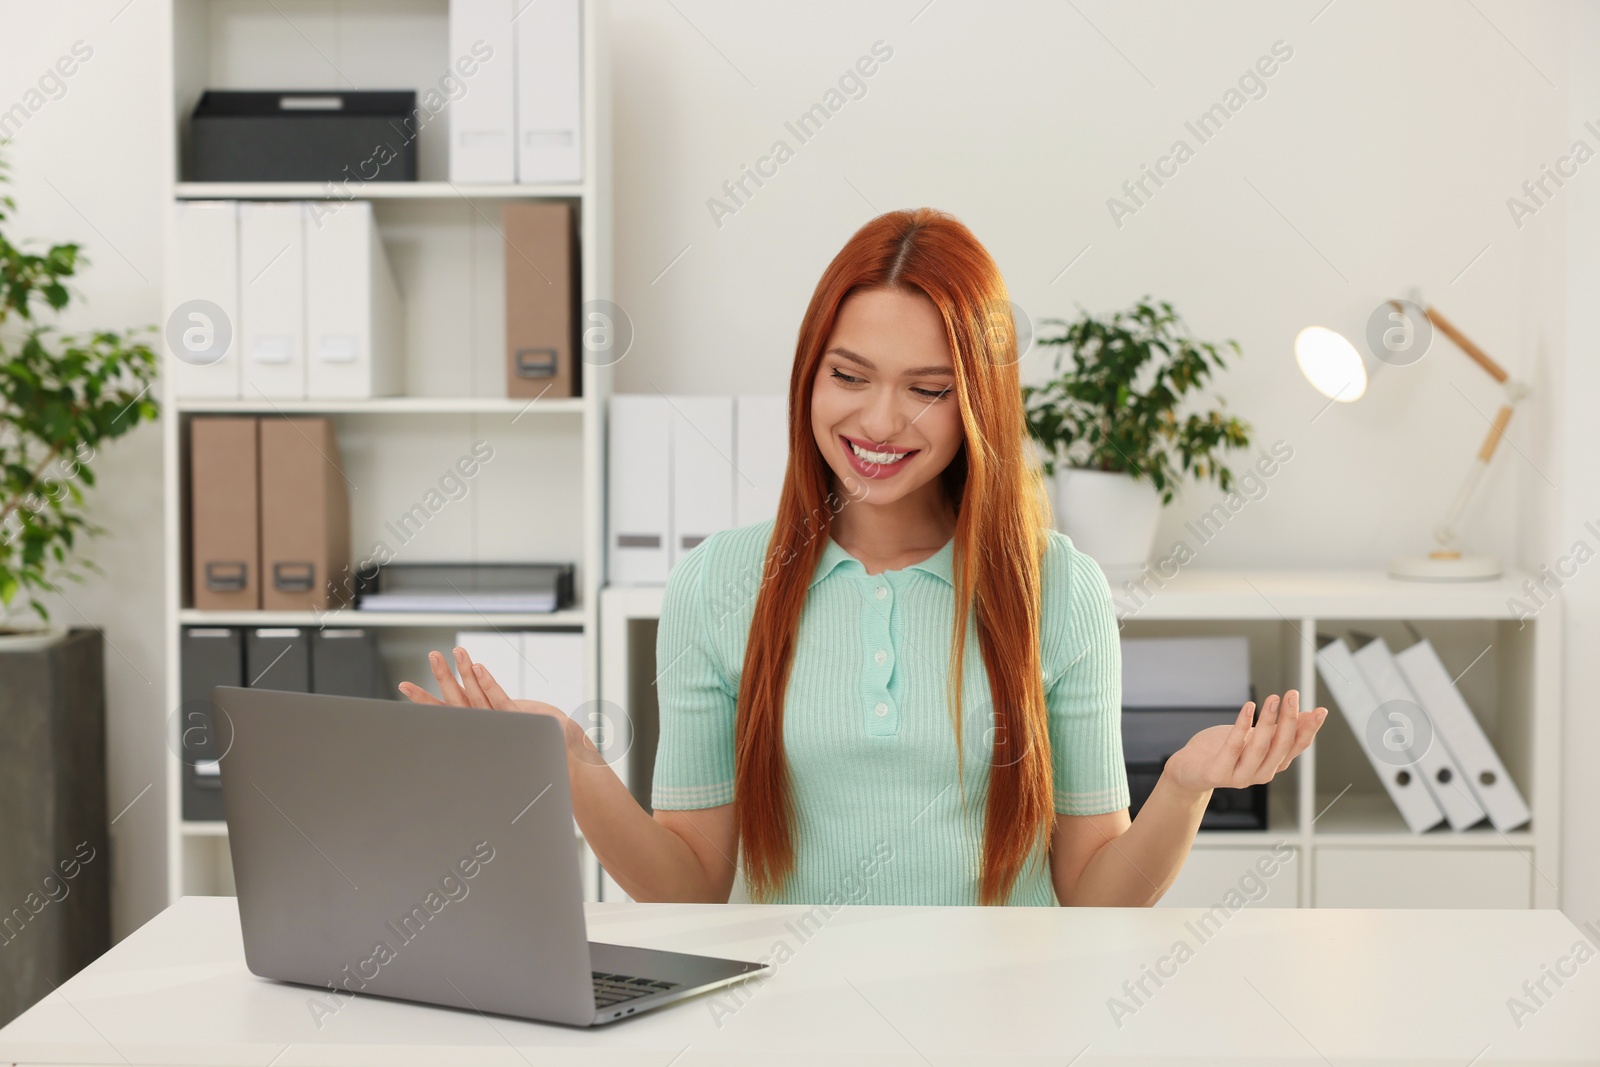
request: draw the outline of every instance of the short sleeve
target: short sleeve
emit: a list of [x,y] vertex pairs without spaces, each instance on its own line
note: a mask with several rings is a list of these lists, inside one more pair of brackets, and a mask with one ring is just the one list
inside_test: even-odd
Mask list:
[[1054,774],[1054,810],[1060,814],[1089,815],[1113,812],[1129,806],[1130,800],[1122,746],[1120,632],[1106,577],[1093,559],[1071,545],[1064,535],[1053,535],[1043,583],[1046,600],[1042,614],[1045,624],[1060,629],[1044,646],[1056,652],[1046,660],[1045,687]]
[[703,809],[732,803],[734,791],[736,692],[730,686],[723,666],[710,639],[704,586],[710,563],[709,551],[716,540],[715,534],[686,554],[669,573],[658,630],[656,658],[659,737],[652,783],[652,807],[667,810]]

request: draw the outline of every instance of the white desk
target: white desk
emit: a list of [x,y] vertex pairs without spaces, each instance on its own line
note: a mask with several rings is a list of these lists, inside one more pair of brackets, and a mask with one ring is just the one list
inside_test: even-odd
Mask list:
[[[1600,960],[1590,960],[1518,1029],[1506,1001],[1572,950],[1583,934],[1558,911],[1241,910],[1196,936],[1200,910],[844,908],[802,928],[803,907],[589,904],[592,939],[753,958],[768,956],[781,943],[789,954],[771,979],[747,995],[716,993],[590,1032],[375,998],[355,998],[317,1029],[306,1003],[311,990],[258,979],[244,969],[235,900],[187,896],[0,1032],[0,1063],[339,1065],[640,1065],[825,1064],[915,1065],[1215,1063],[1600,1064]],[[1181,938],[1194,951],[1119,1025],[1106,1006],[1148,967],[1155,967]]]

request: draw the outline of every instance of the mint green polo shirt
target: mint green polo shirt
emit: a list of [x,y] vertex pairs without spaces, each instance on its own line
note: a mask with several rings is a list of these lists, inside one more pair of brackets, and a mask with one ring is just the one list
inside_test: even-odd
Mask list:
[[[786,699],[783,728],[796,823],[795,864],[779,903],[937,905],[977,904],[994,720],[974,616],[969,616],[963,680],[964,810],[957,778],[957,753],[946,693],[954,613],[953,539],[925,561],[872,576],[830,536],[808,587]],[[656,644],[660,730],[652,788],[652,806],[665,810],[702,809],[734,801],[736,701],[754,607],[774,520],[717,532],[688,552],[670,572]],[[1053,530],[1041,568],[1041,649],[1054,778],[1054,811],[1081,816],[1116,811],[1130,804],[1120,732],[1121,673],[1119,631],[1106,578],[1096,563]],[[1015,883],[1008,905],[1056,906],[1045,848],[1039,848]]]

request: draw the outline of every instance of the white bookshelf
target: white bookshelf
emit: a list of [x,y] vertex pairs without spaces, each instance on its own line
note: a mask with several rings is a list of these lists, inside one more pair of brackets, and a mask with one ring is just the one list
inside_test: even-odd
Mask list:
[[398,396],[356,400],[293,400],[287,399],[179,400],[174,409],[181,413],[220,414],[276,414],[425,415],[505,415],[516,421],[523,417],[544,418],[556,415],[583,415],[589,409],[585,398],[540,399],[535,401],[501,397],[441,396],[431,397]]
[[[441,180],[410,182],[368,182],[360,186],[338,191],[333,198],[380,200],[484,200],[542,198],[576,198],[586,195],[585,184],[464,184]],[[329,198],[328,185],[306,182],[181,182],[176,184],[175,195],[177,199],[250,199],[265,200],[286,199],[305,200]]]
[[[598,696],[598,605],[604,565],[604,421],[612,383],[609,366],[583,365],[581,398],[532,401],[504,396],[504,270],[498,208],[507,201],[562,200],[578,211],[582,302],[612,298],[612,177],[608,0],[585,0],[583,10],[584,181],[563,184],[467,185],[447,180],[448,107],[418,133],[418,181],[334,188],[321,183],[200,183],[181,180],[186,121],[203,89],[417,89],[420,95],[448,69],[448,0],[162,0],[168,49],[154,58],[158,76],[167,77],[174,113],[163,126],[168,164],[164,219],[170,249],[172,204],[191,199],[371,200],[392,269],[405,297],[405,395],[367,400],[178,400],[163,380],[166,706],[181,706],[181,631],[190,625],[376,627],[389,681],[411,680],[434,688],[424,659],[429,648],[449,649],[458,630],[561,628],[586,634],[587,699]],[[346,475],[358,488],[351,496],[352,560],[364,559],[387,518],[404,512],[475,439],[489,440],[495,451],[460,498],[441,510],[396,558],[423,561],[574,561],[574,605],[555,613],[217,612],[195,610],[188,599],[184,496],[188,421],[204,414],[328,415],[335,425]],[[225,823],[184,821],[177,738],[166,741],[167,896],[234,892]],[[586,851],[586,893],[598,899],[598,866]]]
[[[1250,641],[1251,682],[1257,699],[1298,688],[1303,708],[1329,706],[1330,716],[1311,748],[1269,786],[1268,828],[1254,831],[1203,831],[1163,905],[1212,907],[1279,846],[1294,856],[1265,880],[1259,906],[1522,908],[1559,906],[1560,842],[1560,605],[1552,602],[1530,620],[1519,620],[1507,601],[1524,597],[1522,572],[1491,582],[1438,584],[1397,581],[1378,571],[1334,570],[1235,572],[1189,570],[1141,589],[1112,590],[1125,637],[1242,634]],[[1432,642],[1529,804],[1533,820],[1520,830],[1502,834],[1486,823],[1457,833],[1444,826],[1421,836],[1408,831],[1315,670],[1315,635],[1376,634],[1398,650],[1415,640],[1407,624]],[[601,697],[628,709],[644,734],[655,730],[654,637],[664,590],[658,587],[608,587],[601,593]],[[602,897],[620,899],[623,891],[602,874]],[[620,770],[638,775],[641,764],[634,757]]]

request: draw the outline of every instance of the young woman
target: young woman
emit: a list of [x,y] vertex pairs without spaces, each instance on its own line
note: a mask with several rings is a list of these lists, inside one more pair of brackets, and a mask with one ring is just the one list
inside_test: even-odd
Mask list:
[[[1097,565],[1054,529],[1022,415],[1017,346],[1005,285],[992,258],[964,225],[943,212],[924,209],[887,213],[862,226],[825,270],[802,322],[789,388],[790,456],[776,520],[713,534],[674,567],[665,590],[657,653],[660,731],[650,815],[639,806],[567,711],[536,701],[510,701],[489,673],[455,648],[455,668],[435,651],[429,661],[446,703],[548,713],[565,723],[574,815],[601,864],[635,900],[725,902],[741,867],[752,900],[801,903],[1153,905],[1173,882],[1186,857],[1212,789],[1268,782],[1309,745],[1327,710],[1301,712],[1295,690],[1242,708],[1234,725],[1204,729],[1169,759],[1157,786],[1132,822],[1120,741],[1120,639],[1107,582]],[[440,703],[416,684],[399,688],[415,702]]]

